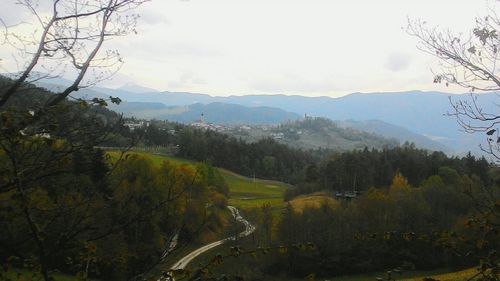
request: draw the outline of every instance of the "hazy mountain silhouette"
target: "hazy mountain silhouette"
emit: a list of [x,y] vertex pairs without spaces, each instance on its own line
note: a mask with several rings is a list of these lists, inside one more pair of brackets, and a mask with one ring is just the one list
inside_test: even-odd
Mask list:
[[418,147],[438,151],[443,151],[449,153],[453,151],[443,144],[422,135],[412,132],[408,129],[378,120],[370,120],[360,121],[349,119],[351,120],[335,121],[339,126],[345,128],[350,128],[375,134],[388,138],[396,139],[401,145],[405,142],[414,143]]
[[[449,148],[458,153],[470,151],[479,152],[478,144],[486,140],[482,136],[467,134],[461,131],[454,118],[446,115],[451,109],[450,100],[470,100],[469,94],[456,95],[440,92],[428,92],[416,91],[385,93],[356,93],[337,98],[323,97],[307,97],[295,95],[256,95],[217,97],[204,94],[173,92],[133,92],[122,89],[95,88],[78,91],[78,95],[118,96],[125,101],[134,102],[160,103],[166,106],[186,106],[198,103],[207,104],[216,102],[251,107],[257,107],[261,106],[278,108],[301,115],[307,114],[311,116],[325,117],[334,120],[354,120],[358,121],[377,120],[397,126],[405,128],[410,132],[424,136]],[[494,100],[498,96],[494,93],[481,93],[478,99],[480,105],[485,111],[494,112],[495,108]],[[213,121],[224,123],[231,123],[229,119],[219,118]],[[237,122],[245,122],[244,118],[237,118]],[[177,120],[189,120],[183,117]],[[160,115],[166,118],[169,115]],[[392,134],[386,137],[394,137]]]
[[126,115],[150,119],[162,119],[186,123],[198,122],[203,114],[205,122],[209,123],[230,125],[241,124],[277,124],[292,120],[296,120],[300,118],[299,114],[284,111],[282,109],[270,107],[247,107],[233,104],[216,102],[207,104],[198,103],[187,106],[180,106],[168,107],[162,103],[124,102],[117,106],[113,104],[110,108],[115,111],[123,113]]

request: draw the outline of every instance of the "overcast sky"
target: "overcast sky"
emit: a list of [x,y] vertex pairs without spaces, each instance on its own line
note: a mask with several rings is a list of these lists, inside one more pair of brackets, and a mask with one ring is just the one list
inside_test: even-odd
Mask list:
[[[457,31],[467,31],[474,23],[474,18],[485,14],[487,1],[481,0],[349,0],[154,0],[138,8],[141,17],[138,28],[138,35],[132,35],[109,42],[107,46],[119,49],[125,59],[125,64],[113,81],[107,81],[105,85],[115,87],[131,82],[160,90],[196,92],[217,95],[271,94],[298,94],[312,96],[324,95],[333,97],[355,92],[401,91],[412,90],[452,90],[432,83],[431,69],[436,67],[435,59],[417,50],[415,39],[406,34],[402,28],[406,25],[408,17],[425,19],[429,25],[437,25]],[[3,7],[0,11],[0,17],[8,22],[15,22],[21,14],[20,7],[13,5],[14,0],[0,0]],[[4,47],[0,46],[0,56],[4,68],[12,68],[13,64]]]

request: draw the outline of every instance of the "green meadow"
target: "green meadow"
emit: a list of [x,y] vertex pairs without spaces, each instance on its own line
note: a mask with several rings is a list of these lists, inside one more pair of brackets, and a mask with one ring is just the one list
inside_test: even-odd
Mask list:
[[267,203],[271,204],[274,212],[278,213],[282,208],[284,203],[283,199],[283,195],[288,186],[281,182],[257,179],[250,178],[239,175],[224,169],[219,169],[221,173],[224,177],[229,187],[230,195],[229,204],[244,210],[261,207],[263,204]]

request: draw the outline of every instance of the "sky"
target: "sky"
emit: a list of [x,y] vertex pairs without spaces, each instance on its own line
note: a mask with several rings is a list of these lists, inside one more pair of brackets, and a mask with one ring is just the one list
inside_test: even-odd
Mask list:
[[[349,0],[153,0],[139,7],[136,12],[141,15],[137,29],[138,33],[106,42],[105,48],[118,49],[126,62],[112,80],[104,81],[102,86],[117,87],[127,83],[133,83],[163,91],[176,91],[202,93],[220,96],[256,94],[295,94],[309,96],[325,96],[336,97],[355,92],[387,92],[421,90],[460,92],[464,90],[433,84],[432,70],[440,69],[435,58],[418,50],[416,46],[418,41],[404,31],[408,18],[425,20],[428,25],[465,33],[474,25],[475,18],[486,14],[487,0]],[[0,19],[9,24],[30,20],[20,6],[13,4],[16,0],[0,0],[5,8],[0,9]],[[0,67],[4,70],[14,71],[16,65],[9,49],[4,45],[0,45]],[[27,32],[33,30],[28,23],[21,29]]]

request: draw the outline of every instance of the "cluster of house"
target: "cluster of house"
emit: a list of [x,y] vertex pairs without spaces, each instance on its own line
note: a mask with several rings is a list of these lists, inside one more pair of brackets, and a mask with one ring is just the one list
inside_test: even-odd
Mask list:
[[124,123],[124,126],[128,127],[131,131],[141,128],[149,127],[150,123],[149,121],[137,120],[139,121],[128,121]]
[[[261,130],[265,132],[269,132],[268,136],[276,140],[280,140],[285,139],[285,132],[276,132],[276,126],[270,125],[257,125],[253,126],[247,125],[223,125],[208,123],[206,123],[201,119],[194,122],[189,125],[196,128],[207,130],[210,130],[218,132],[238,131],[242,132],[254,129]],[[287,133],[294,133],[301,136],[304,132],[300,130],[297,130],[293,128],[289,128]]]
[[[204,114],[203,113],[200,115],[200,119],[190,124],[190,126],[195,128],[219,132],[235,131],[236,130],[241,132],[250,130],[254,129],[258,129],[266,132],[270,131],[268,136],[276,140],[280,140],[285,138],[285,132],[276,131],[277,126],[273,125],[259,125],[253,126],[242,124],[244,125],[228,125],[214,124],[205,122]],[[128,127],[132,131],[142,128],[150,127],[150,122],[146,120],[131,120],[124,123],[124,126]],[[301,135],[305,132],[292,128],[288,128],[288,133],[294,133],[298,135]],[[170,134],[174,135],[176,134],[175,130],[169,130]],[[308,118],[308,116],[305,117]]]
[[284,133],[280,132],[276,132],[278,133],[272,133],[271,132],[270,137],[277,140],[285,138],[284,137]]
[[208,130],[216,131],[217,132],[221,132],[229,130],[229,127],[223,126],[225,125],[220,125],[208,123],[200,122],[193,122],[195,123],[191,123],[190,126],[201,129]]
[[349,200],[357,198],[362,193],[359,191],[354,190],[352,191],[336,191],[334,194],[335,198],[341,200]]
[[[239,131],[244,131],[253,129],[253,127],[249,125],[224,125],[208,123],[198,121],[190,124],[190,126],[197,128],[208,130],[211,130],[219,132],[230,131],[238,130]],[[264,130],[268,130],[268,126],[265,127],[265,129],[261,126],[257,126],[254,128],[259,128]]]
[[[284,139],[285,137],[285,133],[283,132],[272,132],[271,134],[270,132],[270,137],[277,140]],[[293,128],[288,128],[287,130],[289,134],[303,135],[301,134],[305,133],[301,130],[297,130]]]

